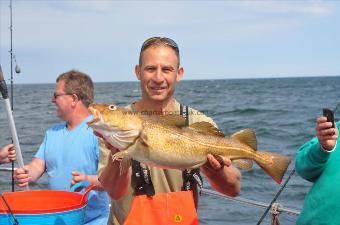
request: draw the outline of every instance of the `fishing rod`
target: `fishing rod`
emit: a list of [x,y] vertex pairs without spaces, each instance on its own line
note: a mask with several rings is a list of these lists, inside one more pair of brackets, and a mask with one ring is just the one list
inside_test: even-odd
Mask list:
[[[12,112],[14,111],[13,104],[14,106],[13,95],[13,57],[12,40],[12,26],[13,28],[12,19],[12,0],[10,0],[10,45],[11,65],[10,71],[11,71],[11,103],[11,108]],[[11,164],[12,166],[12,177],[11,181],[12,187],[12,192],[16,191],[15,190],[14,187],[14,163],[13,160]],[[12,141],[13,143],[13,140]]]
[[19,225],[19,223],[17,219],[12,211],[12,210],[7,201],[2,193],[0,193],[0,196],[3,201],[5,204],[7,208],[9,213],[11,216],[14,222],[13,225]]
[[275,195],[271,202],[270,203],[261,217],[258,222],[257,225],[260,225],[269,211],[272,207],[279,196],[284,189],[291,178],[295,172],[295,168],[294,168],[289,175],[289,176],[279,190]]
[[23,159],[22,156],[19,142],[15,125],[12,111],[10,101],[8,97],[8,92],[6,82],[4,78],[1,66],[0,64],[0,91],[5,102],[6,110],[10,128],[14,145],[16,150],[17,160],[18,165],[20,168],[24,167]]
[[[13,89],[14,91],[13,82],[13,58],[14,60],[16,65],[15,68],[16,73],[18,74],[21,72],[19,67],[17,64],[15,56],[13,53],[13,25],[12,0],[10,0],[10,6],[9,4],[10,12],[10,49],[11,65],[10,69],[11,73],[11,79],[10,77],[11,85],[11,106],[11,110],[13,113],[14,109],[14,101]],[[12,192],[14,192],[14,162],[12,162]]]

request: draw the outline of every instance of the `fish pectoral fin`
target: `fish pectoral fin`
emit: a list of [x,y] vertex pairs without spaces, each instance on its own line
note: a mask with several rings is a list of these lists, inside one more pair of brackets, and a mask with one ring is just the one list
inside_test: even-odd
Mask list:
[[231,135],[231,139],[232,138],[239,141],[240,142],[247,145],[252,148],[252,149],[256,151],[257,149],[257,141],[255,131],[252,129],[245,129],[238,131]]
[[222,131],[221,131],[212,124],[211,123],[202,121],[203,122],[197,122],[190,125],[189,128],[190,129],[199,133],[206,135],[212,135],[221,137],[225,137],[225,136]]
[[125,150],[126,151],[121,151],[116,153],[113,155],[112,156],[112,160],[115,161],[120,161],[120,174],[122,174],[126,172],[131,164],[131,157],[129,156],[127,151]]
[[248,171],[252,169],[253,165],[253,160],[249,159],[235,159],[237,160],[232,160],[232,163],[236,165],[236,167],[243,170],[247,170]]
[[127,151],[120,151],[112,155],[112,160],[115,161],[122,161],[123,159],[124,158],[128,156],[128,155]]

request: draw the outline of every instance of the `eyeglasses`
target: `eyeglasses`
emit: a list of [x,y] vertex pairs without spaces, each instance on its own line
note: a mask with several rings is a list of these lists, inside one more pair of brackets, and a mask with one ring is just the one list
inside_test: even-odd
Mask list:
[[145,40],[141,48],[141,52],[142,52],[149,47],[155,44],[156,43],[161,43],[168,46],[172,48],[178,53],[179,53],[179,49],[177,43],[171,39],[170,38],[162,37],[152,37],[146,40]]
[[60,96],[69,95],[74,95],[70,93],[58,93],[54,92],[53,94],[53,98],[55,99]]

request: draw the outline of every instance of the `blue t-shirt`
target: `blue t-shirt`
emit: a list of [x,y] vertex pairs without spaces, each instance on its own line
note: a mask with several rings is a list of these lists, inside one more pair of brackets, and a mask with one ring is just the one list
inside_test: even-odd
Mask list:
[[[98,146],[98,138],[93,134],[93,130],[87,126],[86,122],[91,120],[93,116],[89,116],[81,123],[71,131],[66,128],[66,123],[62,123],[55,125],[46,131],[44,140],[35,156],[37,158],[44,160],[48,177],[48,185],[49,189],[69,191],[72,178],[72,171],[78,171],[90,175],[96,175],[97,173],[99,153]],[[106,225],[109,211],[109,198],[106,192],[101,192],[91,191],[88,197],[88,203],[85,212],[85,225],[99,225],[104,224]]]

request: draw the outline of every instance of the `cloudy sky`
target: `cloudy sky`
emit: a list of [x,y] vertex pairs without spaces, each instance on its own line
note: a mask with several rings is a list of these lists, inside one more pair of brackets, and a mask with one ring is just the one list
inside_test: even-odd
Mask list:
[[[13,0],[13,47],[16,58],[22,72],[15,76],[15,83],[53,83],[57,75],[71,69],[76,69],[89,73],[95,82],[116,81],[135,81],[134,67],[138,60],[139,49],[145,39],[152,36],[164,36],[173,38],[180,47],[182,61],[185,71],[185,79],[218,79],[270,77],[314,76],[340,75],[340,1],[279,0],[275,1],[263,0],[243,1],[239,0],[219,1],[134,1],[82,0]],[[10,17],[9,0],[0,0],[0,62],[6,78],[10,78]]]

